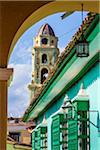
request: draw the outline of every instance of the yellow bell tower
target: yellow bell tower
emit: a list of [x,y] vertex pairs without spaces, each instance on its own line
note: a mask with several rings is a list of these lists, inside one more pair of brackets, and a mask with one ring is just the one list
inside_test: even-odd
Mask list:
[[52,69],[54,66],[54,65],[58,58],[59,53],[59,49],[57,47],[58,42],[58,38],[56,37],[54,32],[52,28],[49,24],[45,24],[40,27],[42,28],[40,28],[38,33],[34,40],[34,46],[32,50],[32,81],[30,85],[29,84],[29,88],[31,91],[31,95],[32,97],[35,96],[35,95],[41,87],[43,83],[46,79],[47,78],[49,73]]

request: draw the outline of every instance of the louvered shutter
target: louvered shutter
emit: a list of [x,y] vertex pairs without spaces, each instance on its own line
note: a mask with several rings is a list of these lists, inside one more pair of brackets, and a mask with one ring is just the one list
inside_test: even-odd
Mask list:
[[[72,109],[70,108],[68,108],[68,117],[69,119],[68,120],[68,150],[89,150],[90,148],[90,137],[89,133],[90,135],[89,129],[90,131],[89,126],[89,101],[75,100],[73,103],[73,107],[74,109],[72,112]],[[71,117],[74,110],[74,117],[75,118],[70,118],[70,117],[70,115]]]
[[52,150],[66,150],[67,148],[67,119],[65,118],[67,118],[66,114],[62,113],[64,114],[57,114],[52,117]]

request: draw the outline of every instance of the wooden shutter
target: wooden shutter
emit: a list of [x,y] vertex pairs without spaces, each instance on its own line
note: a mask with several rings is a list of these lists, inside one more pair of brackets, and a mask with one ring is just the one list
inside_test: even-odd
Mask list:
[[37,141],[38,139],[37,145],[37,149],[40,150],[47,150],[47,126],[43,126],[45,127],[41,126],[37,128]]
[[37,128],[35,128],[37,129],[33,131],[32,136],[32,150],[47,150],[47,126],[41,126],[41,125]]
[[56,114],[56,115],[52,117],[52,150],[66,150],[67,148],[67,122],[66,117],[67,119],[66,114]]
[[68,119],[69,117],[68,122],[68,150],[89,150],[90,148],[90,137],[89,133],[90,135],[89,129],[90,131],[89,126],[89,101],[79,101],[75,100],[73,103],[74,109],[74,118],[70,118],[70,117],[72,114],[73,113],[71,109],[69,107],[68,112]]
[[33,131],[32,134],[32,150],[37,150],[37,131]]

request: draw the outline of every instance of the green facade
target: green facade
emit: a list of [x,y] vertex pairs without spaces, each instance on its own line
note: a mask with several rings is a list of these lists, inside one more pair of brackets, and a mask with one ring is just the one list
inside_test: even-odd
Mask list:
[[[89,101],[76,101],[73,103],[74,109],[75,110],[68,109],[68,119],[69,117],[68,122],[68,150],[78,150],[83,149],[81,150],[86,150],[90,149],[90,134],[89,129],[90,131],[89,126]],[[70,119],[72,115],[73,111],[74,111],[74,118]]]
[[33,132],[32,135],[32,150],[47,150],[47,126],[41,126],[37,127]]
[[52,135],[51,139],[52,137],[52,150],[60,150],[62,148],[63,150],[64,146],[67,150],[67,122],[66,118],[67,118],[66,114],[58,114],[52,117],[52,130],[51,131]]
[[33,150],[37,150],[37,131],[34,131],[32,134],[32,148]]
[[[66,150],[81,150],[79,149],[86,150],[99,150],[100,148],[100,112],[99,89],[99,84],[100,80],[99,67],[100,69],[99,63],[99,59],[100,41],[100,36],[99,29],[100,25],[98,21],[99,17],[98,14],[86,31],[86,37],[89,42],[89,57],[85,58],[80,58],[76,57],[75,52],[75,47],[72,49],[70,54],[62,62],[58,64],[59,66],[58,70],[56,72],[45,88],[41,94],[38,98],[38,103],[34,103],[30,109],[29,112],[24,118],[26,120],[34,116],[34,120],[35,118],[37,125],[39,121],[42,122],[44,114],[45,114],[47,119],[48,137],[48,145],[48,150]],[[65,94],[67,94],[69,98],[73,101],[73,109],[69,108],[67,114],[62,114],[56,113],[61,107],[62,104],[64,100]],[[84,83],[85,88],[86,92],[89,97],[89,99],[88,100],[80,98],[81,99],[77,99],[77,94],[80,88],[81,83]],[[39,108],[40,108],[40,112],[38,112],[38,118],[36,113],[38,109]],[[64,125],[63,129],[64,127],[63,134],[61,128],[59,128],[63,125]],[[67,115],[67,116],[65,120],[65,117],[61,122],[62,118],[66,116]],[[63,145],[68,148],[63,149]],[[63,135],[63,139],[62,140],[61,135]]]

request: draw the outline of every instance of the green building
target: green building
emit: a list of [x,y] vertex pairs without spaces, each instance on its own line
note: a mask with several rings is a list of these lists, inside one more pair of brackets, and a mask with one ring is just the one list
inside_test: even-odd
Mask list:
[[[85,19],[79,29],[76,33],[72,38],[72,39],[65,49],[65,50],[58,59],[55,66],[53,70],[46,80],[44,81],[41,89],[37,96],[33,98],[31,103],[29,107],[26,111],[22,120],[27,121],[33,118],[36,122],[37,126],[32,133],[32,150],[91,150],[100,150],[100,112],[99,89],[99,65],[100,35],[99,30],[100,26],[99,21],[99,15],[94,13],[89,13]],[[89,44],[89,54],[87,50],[82,52],[82,44],[79,50],[77,46],[82,37],[82,32],[86,40]],[[84,56],[85,53],[87,57],[83,57]]]

